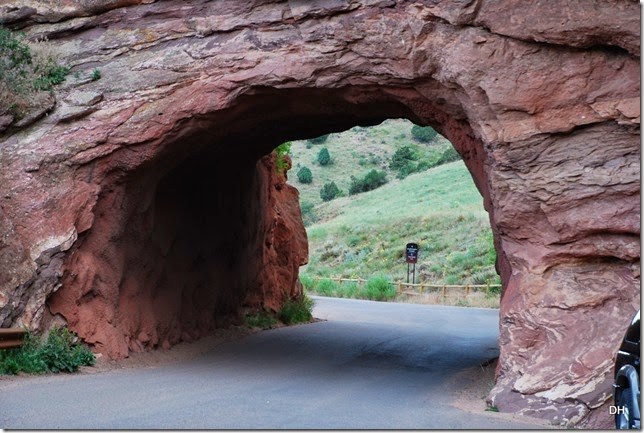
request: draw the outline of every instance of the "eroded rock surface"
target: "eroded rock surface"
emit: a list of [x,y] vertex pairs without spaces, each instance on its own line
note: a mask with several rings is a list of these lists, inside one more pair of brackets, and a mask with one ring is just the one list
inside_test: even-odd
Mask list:
[[44,327],[50,314],[61,315],[82,338],[113,357],[195,338],[237,317],[244,308],[277,308],[286,297],[298,295],[297,268],[306,261],[306,243],[295,192],[276,172],[270,152],[279,143],[400,117],[431,125],[451,140],[465,160],[489,210],[503,285],[499,368],[489,401],[503,411],[522,411],[572,425],[609,399],[613,356],[630,317],[640,303],[640,118],[639,3],[632,1],[525,2],[520,0],[427,2],[326,0],[322,1],[82,1],[46,2],[18,0],[0,7],[0,20],[34,38],[46,36],[72,70],[65,84],[55,90],[56,105],[46,117],[8,126],[0,144],[0,323],[4,326]]

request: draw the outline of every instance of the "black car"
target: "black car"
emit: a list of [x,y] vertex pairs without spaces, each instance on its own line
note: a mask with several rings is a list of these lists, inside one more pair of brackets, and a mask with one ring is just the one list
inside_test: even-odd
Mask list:
[[621,429],[640,429],[640,312],[638,311],[627,330],[616,358],[615,368],[614,397],[614,405],[612,411],[615,415],[616,428]]

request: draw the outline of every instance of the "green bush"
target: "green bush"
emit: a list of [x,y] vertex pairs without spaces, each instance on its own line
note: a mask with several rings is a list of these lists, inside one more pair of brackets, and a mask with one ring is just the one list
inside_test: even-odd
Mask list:
[[276,171],[281,174],[285,173],[288,169],[288,162],[285,156],[289,154],[291,146],[291,142],[285,142],[275,148],[276,156]]
[[287,300],[283,305],[278,315],[281,321],[286,324],[292,324],[308,322],[312,320],[312,316],[313,300],[303,294],[301,297]]
[[429,169],[433,166],[430,162],[426,160],[423,160],[419,162],[416,168],[416,172],[420,172],[425,171]]
[[[21,33],[15,33],[0,25],[0,114],[7,112],[20,116],[25,114],[38,98],[34,97],[39,91],[48,91],[55,85],[61,83],[69,72],[69,68],[58,64],[54,56],[41,48],[44,42],[30,45]],[[33,51],[32,46],[39,50]]]
[[75,335],[66,328],[54,327],[49,334],[47,340],[43,343],[32,334],[27,334],[20,348],[0,351],[0,374],[16,374],[20,371],[35,374],[41,373],[76,372],[80,366],[94,365],[95,356],[88,348],[80,343]]
[[486,288],[486,294],[492,296],[497,296],[501,294],[501,287],[495,286],[490,286]]
[[425,143],[429,143],[436,137],[437,133],[433,128],[428,126],[426,127],[422,127],[418,125],[414,125],[411,129],[411,133],[415,140]]
[[389,164],[390,169],[395,170],[399,170],[405,167],[410,165],[414,161],[418,159],[410,146],[403,146],[396,150]]
[[343,282],[340,286],[338,291],[336,294],[337,297],[346,298],[356,298],[359,291],[358,284],[355,282]]
[[314,283],[314,279],[309,276],[304,274],[300,274],[299,278],[304,290],[309,291],[313,290]]
[[449,146],[443,153],[439,159],[437,163],[437,165],[439,165],[454,161],[460,160],[461,158],[460,154],[459,154],[453,146]]
[[323,201],[329,201],[335,198],[340,192],[340,191],[336,184],[333,181],[329,183],[326,183],[320,191],[320,196]]
[[386,277],[377,276],[368,280],[366,284],[361,289],[359,293],[360,297],[371,300],[380,301],[386,301],[394,299],[397,293],[395,286],[391,285]]
[[417,165],[416,164],[410,161],[405,165],[401,167],[400,168],[396,177],[398,179],[403,179],[407,177],[409,175],[417,171],[420,165],[421,164]]
[[247,314],[245,318],[245,322],[247,326],[251,328],[270,329],[274,327],[278,322],[274,315],[264,310],[262,310],[257,313],[251,314]]
[[322,296],[335,296],[338,290],[338,284],[330,279],[323,279],[319,280],[315,286],[315,292]]
[[349,190],[349,195],[354,195],[359,193],[368,191],[373,190],[387,183],[386,174],[385,170],[380,172],[372,168],[361,180],[351,175],[351,182]]
[[311,171],[308,167],[304,166],[299,169],[297,173],[297,177],[300,182],[304,184],[308,184],[312,183],[313,179],[313,176]]
[[64,66],[57,65],[53,59],[49,59],[47,63],[36,69],[38,76],[34,78],[33,85],[36,90],[50,90],[55,85],[62,83],[69,72],[69,68]]
[[327,148],[323,147],[319,152],[317,158],[318,163],[322,166],[330,165],[331,161],[331,157],[329,152]]
[[307,201],[303,201],[300,205],[301,207],[302,219],[305,226],[308,226],[317,222],[318,218],[316,214],[314,209],[315,205],[312,203]]
[[75,343],[76,337],[66,328],[53,328],[50,332],[47,340],[44,345],[40,348],[41,358],[47,367],[48,371],[55,372],[59,372],[63,371],[70,372],[76,371],[80,365],[92,365],[94,361],[94,355],[84,346]]

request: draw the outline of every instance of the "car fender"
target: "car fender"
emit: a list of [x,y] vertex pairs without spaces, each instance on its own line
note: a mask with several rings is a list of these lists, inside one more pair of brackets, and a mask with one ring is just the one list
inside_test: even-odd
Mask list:
[[640,419],[640,399],[639,376],[635,368],[631,365],[625,365],[617,372],[614,387],[614,397],[617,397],[618,389],[622,389],[622,392],[630,392],[632,395],[632,401],[637,403],[633,409],[633,419]]

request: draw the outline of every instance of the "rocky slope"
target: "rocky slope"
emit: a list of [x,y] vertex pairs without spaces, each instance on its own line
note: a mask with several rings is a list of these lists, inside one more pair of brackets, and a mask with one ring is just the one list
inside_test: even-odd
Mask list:
[[[115,356],[196,337],[238,316],[244,308],[273,308],[298,292],[297,267],[306,261],[306,244],[295,193],[276,176],[269,153],[278,143],[400,117],[433,126],[453,143],[467,164],[489,210],[504,288],[501,310],[501,356],[490,401],[502,411],[521,411],[571,425],[609,400],[612,358],[622,333],[639,302],[640,208],[640,158],[639,3],[627,0],[537,2],[469,0],[411,2],[386,0],[256,1],[130,1],[70,0],[54,2],[19,0],[0,6],[0,21],[32,38],[46,37],[72,71],[66,82],[54,92],[54,105],[25,120],[4,119],[0,150],[0,323],[42,329],[55,314],[100,351]],[[101,79],[91,81],[93,70],[100,70]]]

